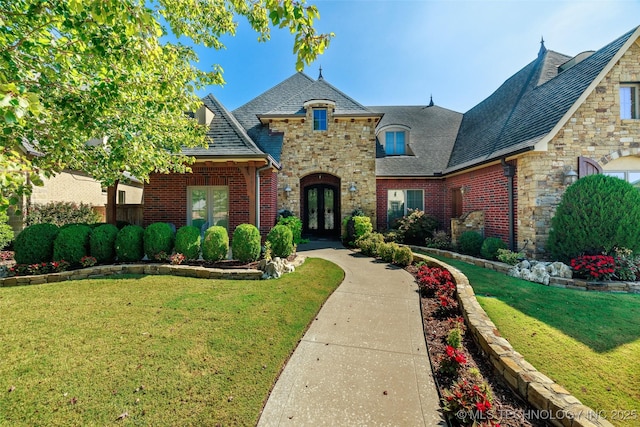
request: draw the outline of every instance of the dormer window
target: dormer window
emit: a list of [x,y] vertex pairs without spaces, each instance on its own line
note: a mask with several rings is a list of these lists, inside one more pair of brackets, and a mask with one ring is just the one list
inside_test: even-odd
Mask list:
[[640,119],[640,108],[638,100],[640,89],[640,84],[621,84],[620,89],[620,119]]
[[313,127],[314,131],[327,131],[327,109],[323,108],[319,109],[313,109]]
[[385,153],[388,155],[404,155],[406,152],[406,136],[405,131],[386,131],[385,134]]

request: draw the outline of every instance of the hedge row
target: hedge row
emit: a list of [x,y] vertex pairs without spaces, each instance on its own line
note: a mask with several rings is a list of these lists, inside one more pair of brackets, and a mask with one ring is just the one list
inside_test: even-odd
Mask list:
[[[229,238],[226,228],[219,226],[213,226],[206,230],[203,239],[199,229],[194,226],[184,226],[175,231],[174,227],[167,223],[160,222],[151,224],[146,229],[136,225],[128,225],[119,230],[116,226],[109,224],[69,224],[61,227],[51,224],[35,224],[27,227],[17,236],[14,246],[16,263],[30,265],[64,260],[72,266],[77,266],[87,263],[87,257],[94,257],[89,262],[101,264],[116,262],[138,262],[146,256],[149,260],[168,261],[179,263],[185,260],[192,261],[201,258],[211,262],[226,259],[229,253]],[[233,258],[243,262],[257,261],[261,254],[261,237],[257,228],[250,224],[241,224],[234,231],[231,248]],[[294,251],[293,234],[290,227],[286,225],[276,225],[267,236],[272,256],[287,257]]]

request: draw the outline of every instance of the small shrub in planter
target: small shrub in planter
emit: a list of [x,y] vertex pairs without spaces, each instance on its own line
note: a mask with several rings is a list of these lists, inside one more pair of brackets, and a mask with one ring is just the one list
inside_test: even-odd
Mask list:
[[211,226],[205,232],[202,244],[202,257],[207,261],[219,261],[224,259],[227,257],[229,250],[229,239],[227,229],[221,226]]
[[523,254],[518,252],[514,252],[508,249],[497,249],[497,259],[500,261],[510,265],[515,265],[519,262],[522,257],[523,259]]
[[108,263],[112,263],[115,259],[116,254],[115,251],[115,241],[119,230],[117,227],[111,224],[103,224],[93,229],[90,236],[90,241],[89,243],[90,249],[89,253],[96,259],[97,263],[103,264]]
[[56,260],[64,260],[68,262],[72,265],[79,265],[82,258],[88,255],[89,249],[89,241],[91,232],[91,228],[87,225],[83,224],[73,224],[61,228],[54,242],[54,247],[53,258]]
[[288,227],[292,231],[293,239],[293,243],[297,245],[298,244],[302,243],[303,239],[302,238],[302,227],[303,225],[301,219],[292,215],[285,217],[283,216],[278,219],[277,225],[283,225]]
[[447,345],[445,350],[446,354],[440,362],[439,370],[442,374],[453,376],[457,376],[460,369],[467,364],[467,359],[463,351],[450,345]]
[[442,230],[434,232],[433,237],[429,237],[425,239],[425,247],[430,248],[447,250],[451,248],[451,239],[447,232]]
[[487,237],[483,242],[481,248],[481,256],[488,260],[497,260],[498,250],[507,248],[506,243],[499,238],[493,237]]
[[253,224],[241,224],[234,230],[232,242],[232,252],[233,258],[243,262],[250,262],[255,261],[259,258],[261,251],[261,237],[258,229]]
[[408,215],[398,219],[395,226],[402,237],[402,242],[406,244],[415,245],[423,245],[427,238],[432,238],[435,231],[438,225],[438,221],[433,217],[420,210],[412,210]]
[[293,253],[294,248],[293,241],[293,234],[290,228],[285,225],[277,225],[267,234],[267,240],[270,244],[271,255],[275,257],[286,258]]
[[378,250],[379,255],[382,260],[389,263],[393,263],[393,257],[396,250],[399,246],[395,243],[391,242],[386,242],[379,245]]
[[370,234],[363,236],[356,241],[356,246],[361,249],[361,253],[368,256],[375,257],[379,256],[378,249],[379,245],[385,243],[384,236],[378,233],[370,233]]
[[45,224],[35,224],[27,227],[19,233],[14,242],[14,257],[17,264],[33,264],[52,261],[53,257],[53,247],[55,239],[60,229],[54,224],[43,223]]
[[473,256],[480,256],[482,245],[484,240],[483,236],[479,233],[475,231],[467,231],[462,233],[459,239],[458,243],[458,247],[461,252]]
[[492,406],[493,397],[489,385],[484,382],[471,381],[466,379],[460,379],[454,383],[451,387],[443,392],[442,403],[443,411],[448,418],[454,420],[461,425],[475,425],[485,420],[489,420],[487,425],[498,425],[490,417],[488,413]]
[[614,257],[607,255],[585,255],[572,259],[570,262],[571,267],[574,271],[577,277],[584,278],[588,280],[610,280],[615,272],[615,262]]
[[354,246],[357,239],[371,232],[373,228],[369,217],[366,217],[361,209],[355,209],[350,216],[343,218],[343,243],[344,243],[350,246]]
[[400,266],[406,266],[410,265],[413,261],[413,254],[410,248],[406,246],[401,246],[396,248],[393,254],[393,263]]
[[119,261],[126,262],[133,262],[140,261],[144,255],[144,228],[137,225],[129,225],[122,228],[118,233],[115,244],[116,251],[116,255]]
[[634,254],[631,250],[624,248],[615,248],[614,251],[615,271],[614,275],[616,279],[623,281],[637,281],[638,277],[640,274],[640,257]]
[[158,222],[149,225],[145,230],[143,239],[144,243],[144,251],[147,257],[151,260],[155,259],[162,260],[168,259],[168,254],[171,254],[173,249],[175,238],[173,229],[168,223],[162,222]]
[[196,260],[199,258],[201,247],[201,233],[199,228],[191,225],[187,225],[179,228],[176,233],[175,240],[175,251],[178,253],[183,255],[185,260]]

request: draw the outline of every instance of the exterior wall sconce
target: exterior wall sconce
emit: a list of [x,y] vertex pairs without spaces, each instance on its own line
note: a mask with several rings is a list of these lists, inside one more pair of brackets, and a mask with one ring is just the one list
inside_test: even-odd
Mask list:
[[469,192],[469,187],[467,186],[463,186],[460,188],[460,192],[463,196],[464,195]]
[[290,197],[289,196],[292,190],[290,186],[288,184],[284,189],[284,190],[286,197]]
[[351,184],[348,190],[349,190],[350,193],[353,194],[357,191],[357,186],[356,188],[355,183],[351,183]]
[[565,166],[563,174],[563,182],[565,186],[568,186],[574,183],[578,180],[578,174],[574,171],[572,166],[568,165],[570,166]]

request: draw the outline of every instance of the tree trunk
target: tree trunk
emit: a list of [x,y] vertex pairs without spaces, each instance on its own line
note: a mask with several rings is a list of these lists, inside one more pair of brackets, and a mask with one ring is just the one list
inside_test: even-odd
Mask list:
[[116,225],[117,219],[117,189],[119,181],[116,181],[113,186],[109,186],[107,189],[107,194],[106,217],[106,222],[110,224]]

